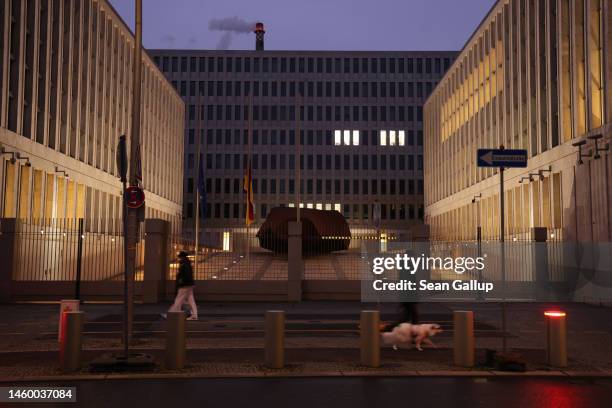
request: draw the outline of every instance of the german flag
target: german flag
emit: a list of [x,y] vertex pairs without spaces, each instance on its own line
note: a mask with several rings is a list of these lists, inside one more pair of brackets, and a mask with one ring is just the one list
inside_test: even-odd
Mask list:
[[254,219],[254,203],[253,198],[252,177],[251,162],[249,157],[247,164],[244,177],[243,188],[247,195],[246,206],[246,224],[247,226],[253,223]]

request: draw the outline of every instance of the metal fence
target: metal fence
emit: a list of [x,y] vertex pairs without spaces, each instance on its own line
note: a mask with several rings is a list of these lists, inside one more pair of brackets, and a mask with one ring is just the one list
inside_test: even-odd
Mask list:
[[[391,233],[379,233],[372,231],[356,231],[347,236],[344,233],[332,234],[322,237],[320,241],[312,242],[313,248],[304,255],[304,280],[311,280],[323,281],[336,280],[357,280],[361,279],[361,271],[366,260],[362,253],[362,247],[373,243],[377,241],[385,244],[388,242],[396,239],[396,235]],[[336,249],[339,247],[344,249]]]
[[286,247],[280,242],[273,242],[270,249],[263,248],[260,244],[260,239],[256,236],[258,228],[242,229],[234,229],[230,231],[210,228],[201,230],[197,253],[194,239],[188,239],[178,236],[171,236],[169,240],[169,250],[173,257],[169,265],[167,278],[174,281],[178,267],[176,256],[179,251],[186,251],[192,263],[194,271],[194,279],[200,280],[286,280],[288,275],[287,270],[287,258]]
[[[13,281],[99,281],[122,280],[124,268],[124,252],[121,220],[108,220],[56,219],[16,220],[15,240],[16,244],[15,263],[13,269]],[[141,234],[136,250],[136,272],[135,279],[140,282],[143,278],[144,256],[144,234],[141,227]],[[87,226],[92,224],[109,226],[102,232],[89,232]]]

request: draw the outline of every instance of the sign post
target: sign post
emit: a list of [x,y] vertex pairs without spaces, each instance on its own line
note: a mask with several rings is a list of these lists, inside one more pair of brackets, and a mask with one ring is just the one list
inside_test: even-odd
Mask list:
[[506,150],[502,144],[499,149],[477,149],[477,167],[495,167],[499,168],[500,182],[500,242],[501,246],[500,257],[501,261],[500,264],[502,284],[502,301],[501,305],[502,313],[502,351],[506,354],[507,346],[507,323],[505,301],[506,282],[505,269],[505,208],[504,185],[504,171],[506,167],[521,168],[527,167],[527,150],[521,149],[510,149]]

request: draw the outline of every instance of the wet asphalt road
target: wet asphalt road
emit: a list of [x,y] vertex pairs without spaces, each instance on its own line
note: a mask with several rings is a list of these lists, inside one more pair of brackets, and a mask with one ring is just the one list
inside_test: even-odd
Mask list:
[[[596,379],[564,378],[556,379],[534,378],[430,378],[368,377],[330,378],[259,378],[225,379],[88,380],[76,382],[77,404],[11,404],[10,406],[128,407],[161,407],[168,408],[177,406],[194,407],[289,407],[293,408],[310,407],[356,408],[367,407],[496,407],[543,408],[586,407],[590,408],[609,407],[612,400],[612,379]],[[33,383],[38,386],[75,386],[75,382]]]

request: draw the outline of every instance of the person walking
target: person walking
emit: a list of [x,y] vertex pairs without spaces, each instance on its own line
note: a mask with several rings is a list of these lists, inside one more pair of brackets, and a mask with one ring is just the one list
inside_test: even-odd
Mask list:
[[[167,312],[176,312],[181,311],[183,304],[188,303],[191,310],[191,314],[186,320],[198,320],[198,312],[193,292],[194,288],[193,269],[186,252],[182,251],[178,253],[179,269],[176,278],[176,283],[177,293],[173,304]],[[166,318],[166,314],[162,314],[162,317]]]

